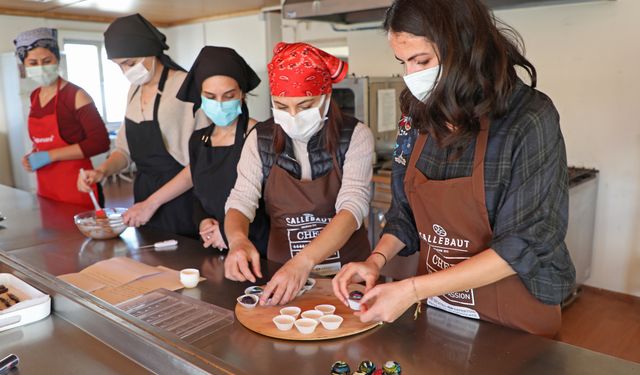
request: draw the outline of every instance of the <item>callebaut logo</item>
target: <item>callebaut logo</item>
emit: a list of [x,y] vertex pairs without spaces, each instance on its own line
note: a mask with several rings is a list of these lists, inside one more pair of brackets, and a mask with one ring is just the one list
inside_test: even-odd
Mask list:
[[437,235],[443,237],[447,236],[447,233],[445,229],[441,226],[437,224],[433,224],[432,228]]

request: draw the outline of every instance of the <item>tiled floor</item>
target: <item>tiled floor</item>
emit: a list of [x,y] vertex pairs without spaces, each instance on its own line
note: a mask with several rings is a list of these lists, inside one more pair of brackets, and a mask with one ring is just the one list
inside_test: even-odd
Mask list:
[[[563,325],[557,340],[584,348],[640,363],[640,298],[627,295],[619,294],[588,287],[584,287],[581,294],[574,302],[563,310]],[[107,207],[131,207],[133,200],[133,191],[132,184],[120,179],[115,182],[108,182],[104,187]]]

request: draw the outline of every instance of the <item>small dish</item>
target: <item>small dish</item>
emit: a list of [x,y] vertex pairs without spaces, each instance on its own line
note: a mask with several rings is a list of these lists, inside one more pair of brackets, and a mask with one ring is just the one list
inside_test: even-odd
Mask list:
[[315,285],[316,284],[316,280],[312,278],[308,278],[303,287],[304,290],[307,291],[311,290]]
[[335,312],[336,308],[335,306],[328,304],[322,304],[314,307],[314,309],[320,311],[325,315],[331,315]]
[[320,317],[324,315],[322,311],[316,310],[309,310],[302,312],[301,317],[304,318],[312,319],[317,321]]
[[254,308],[257,304],[259,300],[258,296],[250,294],[245,294],[237,298],[237,302],[241,305],[246,308]]
[[281,315],[286,315],[294,317],[294,319],[297,319],[301,312],[301,308],[294,306],[288,306],[290,307],[285,307],[279,310]]
[[303,318],[295,321],[295,325],[299,332],[303,334],[309,334],[313,333],[318,324],[319,324],[317,320],[311,319]]
[[246,288],[244,292],[246,294],[256,295],[259,296],[263,294],[264,290],[262,287],[258,286],[253,286]]
[[198,269],[191,268],[187,268],[180,271],[180,281],[185,288],[193,288],[197,286],[199,281],[200,275]]
[[307,290],[303,287],[304,288],[300,289],[301,290],[297,293],[296,298],[302,296]]
[[288,315],[279,315],[275,317],[274,316],[273,321],[279,331],[286,331],[290,330],[293,326],[296,319],[295,317]]
[[360,309],[360,301],[364,295],[362,292],[356,290],[349,293],[349,297],[348,300],[349,306],[352,310],[359,311]]
[[336,315],[323,315],[319,320],[321,324],[322,322],[323,327],[328,330],[335,330],[339,328],[342,323],[344,319],[340,316]]

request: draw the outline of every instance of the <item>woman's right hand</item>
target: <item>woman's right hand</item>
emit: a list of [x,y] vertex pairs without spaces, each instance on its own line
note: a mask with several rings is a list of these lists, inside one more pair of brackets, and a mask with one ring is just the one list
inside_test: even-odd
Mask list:
[[243,282],[248,281],[255,283],[257,277],[262,279],[262,274],[260,268],[260,257],[259,253],[255,247],[247,237],[245,237],[230,242],[229,246],[230,250],[225,260],[224,266],[225,272],[225,277],[230,280]]
[[22,159],[22,165],[26,172],[33,172],[28,157],[31,154],[26,154],[28,155],[24,155]]
[[347,287],[351,284],[365,282],[365,294],[375,286],[380,274],[380,267],[370,258],[364,262],[355,262],[349,263],[342,267],[341,269],[332,280],[332,285],[335,296],[346,306],[349,306],[348,301],[349,292]]
[[78,190],[82,192],[89,193],[92,189],[92,185],[97,183],[104,178],[104,173],[100,170],[84,170],[84,179],[81,172],[79,173],[77,181],[77,186]]
[[199,233],[203,242],[203,247],[205,248],[212,247],[220,249],[228,249],[221,234],[219,222],[212,218],[207,218],[202,220],[199,226]]

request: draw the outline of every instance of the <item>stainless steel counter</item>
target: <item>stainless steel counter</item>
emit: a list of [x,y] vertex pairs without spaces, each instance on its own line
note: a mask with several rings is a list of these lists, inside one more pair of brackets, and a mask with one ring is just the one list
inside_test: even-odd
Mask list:
[[[7,263],[19,263],[30,269],[39,270],[40,274],[32,276],[59,294],[68,294],[54,297],[54,308],[56,312],[101,340],[149,368],[153,368],[144,359],[157,361],[164,350],[168,357],[189,361],[197,369],[217,373],[328,374],[332,363],[337,360],[345,360],[353,367],[366,358],[379,364],[387,360],[395,360],[401,363],[405,374],[513,373],[524,374],[552,373],[557,374],[640,374],[640,365],[565,344],[487,323],[462,318],[429,308],[414,322],[410,311],[392,324],[386,324],[367,333],[348,338],[309,343],[292,342],[272,339],[251,332],[237,322],[217,333],[191,345],[164,337],[162,333],[137,322],[134,318],[88,295],[64,287],[61,282],[48,278],[48,274],[57,275],[80,270],[97,261],[115,256],[127,256],[151,265],[164,265],[175,269],[198,267],[207,280],[194,289],[181,291],[186,295],[233,310],[236,298],[248,284],[234,283],[223,279],[223,258],[211,250],[202,249],[197,241],[147,230],[128,229],[119,239],[107,241],[88,241],[78,236],[61,235],[56,239],[12,250],[1,255]],[[147,244],[169,238],[179,239],[179,249],[173,253],[135,250],[138,244]],[[122,343],[107,329],[97,326],[97,321],[105,321],[140,342],[135,345]],[[262,269],[271,275],[277,267],[265,262]],[[84,308],[69,309],[67,299],[75,301]],[[12,244],[11,236],[5,233],[5,241]],[[0,202],[5,189],[0,189]],[[68,220],[64,213],[59,220]],[[6,210],[0,203],[0,211]]]

